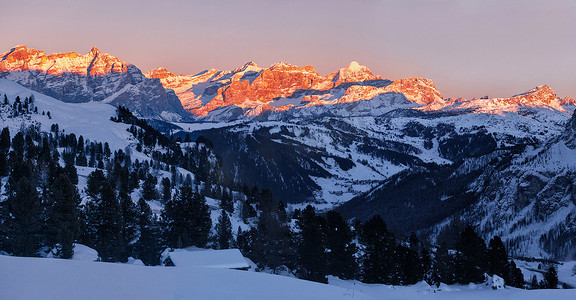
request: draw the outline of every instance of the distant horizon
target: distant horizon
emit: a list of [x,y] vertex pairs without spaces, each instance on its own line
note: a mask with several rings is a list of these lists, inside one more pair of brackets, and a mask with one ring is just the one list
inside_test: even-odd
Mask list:
[[252,60],[263,67],[282,61],[299,66],[311,65],[323,76],[346,66],[353,60],[365,65],[374,73],[390,79],[421,77],[432,79],[445,98],[509,97],[541,85],[550,85],[560,98],[576,96],[576,1],[564,0],[503,1],[489,0],[454,0],[420,1],[363,0],[351,2],[340,0],[295,1],[289,2],[257,0],[234,1],[230,0],[196,1],[171,0],[160,3],[153,1],[123,1],[101,0],[97,5],[63,0],[46,1],[34,0],[0,3],[0,27],[7,28],[0,42],[0,51],[4,52],[19,44],[51,53],[74,52],[85,54],[94,46],[105,52],[137,66],[144,72],[163,66],[172,73],[193,75],[208,69],[233,70]]

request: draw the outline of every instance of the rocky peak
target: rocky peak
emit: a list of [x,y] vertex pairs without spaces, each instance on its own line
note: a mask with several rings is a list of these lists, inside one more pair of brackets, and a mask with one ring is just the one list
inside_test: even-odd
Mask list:
[[401,93],[405,95],[408,100],[423,105],[429,105],[433,103],[444,103],[441,93],[436,88],[434,82],[430,79],[418,77],[409,78],[396,80],[386,87],[386,91]]
[[148,78],[154,78],[163,79],[167,78],[174,77],[177,75],[169,71],[163,67],[160,67],[152,70],[151,70],[145,74],[144,75]]
[[566,97],[561,100],[561,104],[562,106],[567,105],[571,105],[576,106],[576,99],[568,97]]
[[240,73],[250,71],[258,71],[262,70],[255,62],[251,61],[243,65],[243,66],[232,71],[232,73]]
[[94,46],[91,50],[90,53],[91,54],[94,56],[98,55],[99,53],[100,55],[100,52],[98,48]]
[[537,106],[542,104],[549,105],[558,98],[557,97],[554,91],[550,86],[546,85],[541,85],[526,92],[521,94],[515,95],[509,99],[508,97],[508,102],[511,102],[517,104],[529,106]]
[[352,61],[348,66],[328,75],[326,78],[334,82],[335,87],[342,83],[351,82],[359,82],[363,81],[372,80],[382,79],[382,76],[373,75],[371,71],[366,66],[360,65],[357,61]]

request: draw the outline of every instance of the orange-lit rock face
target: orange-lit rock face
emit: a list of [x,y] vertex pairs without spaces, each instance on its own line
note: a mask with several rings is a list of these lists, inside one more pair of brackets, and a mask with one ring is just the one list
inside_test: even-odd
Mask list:
[[[145,75],[149,78],[156,78],[160,79],[164,87],[172,89],[176,92],[187,110],[197,116],[205,116],[211,111],[220,107],[234,105],[243,108],[263,107],[263,112],[274,107],[262,106],[278,99],[293,96],[295,92],[306,90],[327,91],[338,86],[343,83],[351,83],[356,82],[360,84],[364,81],[382,79],[382,77],[373,75],[369,69],[354,62],[346,67],[326,76],[320,76],[312,66],[299,67],[286,63],[278,63],[264,69],[251,62],[238,69],[228,72],[210,70],[193,76],[175,75],[162,68],[151,71]],[[276,110],[284,110],[291,106],[275,107]],[[310,97],[306,96],[303,102],[308,101]]]
[[568,97],[565,97],[565,98],[561,100],[561,105],[576,105],[576,99]]
[[436,101],[442,101],[442,96],[438,90],[436,89],[433,81],[429,79],[414,77],[416,78],[411,78],[396,80],[385,88],[388,92],[395,92],[404,94],[406,98],[413,102],[423,105],[427,105],[432,103]]
[[25,46],[18,46],[0,56],[0,71],[36,71],[47,74],[59,76],[65,73],[70,73],[82,75],[101,76],[111,73],[126,73],[128,64],[121,61],[117,58],[105,53],[101,53],[95,46],[87,55],[81,55],[73,52],[67,53],[59,53],[51,54],[47,56],[44,51],[29,49]]
[[535,88],[529,91],[506,99],[510,103],[529,106],[537,106],[542,104],[549,105],[558,98],[552,88],[547,85],[543,85]]

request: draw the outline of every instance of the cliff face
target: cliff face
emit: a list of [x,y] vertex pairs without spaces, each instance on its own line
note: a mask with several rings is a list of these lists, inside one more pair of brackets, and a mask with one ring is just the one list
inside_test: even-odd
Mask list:
[[235,70],[227,72],[216,70],[209,70],[193,76],[176,75],[161,68],[146,73],[147,77],[160,79],[164,87],[175,90],[185,108],[197,117],[211,117],[213,111],[233,107],[243,112],[239,115],[252,116],[260,115],[268,111],[278,112],[319,105],[354,102],[362,100],[370,100],[383,94],[392,93],[403,94],[409,101],[422,105],[442,101],[442,97],[430,79],[416,78],[404,79],[392,82],[374,74],[365,66],[352,62],[346,67],[325,76],[320,75],[312,66],[299,67],[286,63],[277,63],[267,68],[261,68],[251,62]]

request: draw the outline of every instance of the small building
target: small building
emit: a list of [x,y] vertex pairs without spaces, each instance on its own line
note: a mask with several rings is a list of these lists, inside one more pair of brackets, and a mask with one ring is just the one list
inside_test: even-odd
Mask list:
[[250,270],[250,265],[238,249],[229,249],[217,250],[192,247],[181,249],[176,249],[172,250],[166,249],[162,255],[162,261],[165,266],[174,266],[180,268],[195,268],[197,267],[220,268],[242,270]]

